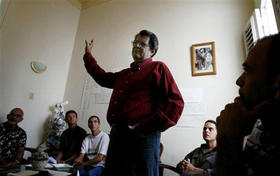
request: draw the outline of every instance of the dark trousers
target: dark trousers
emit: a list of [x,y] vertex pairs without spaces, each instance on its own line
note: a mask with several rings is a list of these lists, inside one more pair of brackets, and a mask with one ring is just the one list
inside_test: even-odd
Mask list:
[[78,171],[80,175],[81,176],[101,176],[104,169],[103,167],[99,166],[97,167],[87,166],[82,169]]
[[155,132],[150,135],[145,137],[141,137],[137,135],[130,130],[125,126],[121,127],[113,126],[110,133],[110,142],[106,158],[106,161],[104,173],[105,176],[113,176],[117,175],[128,176],[159,176],[159,162],[160,140],[160,132]]

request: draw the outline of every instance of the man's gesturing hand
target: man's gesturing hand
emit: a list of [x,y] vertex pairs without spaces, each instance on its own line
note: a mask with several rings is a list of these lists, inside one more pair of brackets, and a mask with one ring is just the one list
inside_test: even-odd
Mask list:
[[88,51],[90,54],[93,47],[93,40],[90,41],[90,44],[86,39],[85,42],[86,45],[85,50],[86,54]]

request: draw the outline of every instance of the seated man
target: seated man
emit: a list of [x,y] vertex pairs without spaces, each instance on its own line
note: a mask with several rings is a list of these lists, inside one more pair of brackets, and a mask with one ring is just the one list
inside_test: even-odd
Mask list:
[[[79,173],[81,176],[85,175],[92,176],[101,176],[102,173],[105,165],[105,160],[109,143],[109,136],[105,133],[99,129],[100,125],[100,121],[99,117],[95,116],[91,116],[88,121],[88,126],[90,129],[92,133],[85,138],[82,144],[80,156],[75,160],[74,164],[75,168],[79,169]],[[84,162],[83,160],[85,155],[86,155],[88,159],[89,160]]]
[[64,131],[61,136],[60,141],[60,150],[56,158],[58,164],[59,163],[67,163],[72,164],[74,159],[79,155],[81,147],[82,142],[87,134],[85,130],[77,125],[78,118],[77,113],[73,110],[71,110],[66,112],[66,117],[65,121],[67,122],[69,128]]
[[9,168],[11,168],[15,166],[21,162],[19,161],[23,158],[24,152],[24,148],[26,144],[26,133],[23,129],[18,126],[18,123],[22,121],[24,113],[22,109],[18,108],[14,108],[7,116],[7,121],[1,124],[0,127],[0,167]]
[[182,176],[186,176],[195,175],[197,176],[202,175],[210,176],[210,175],[214,174],[214,166],[216,155],[216,137],[217,135],[216,122],[212,120],[207,120],[204,125],[203,132],[203,139],[204,139],[206,143],[197,148],[190,153],[185,157],[185,159],[178,163],[177,168],[182,174]]
[[235,82],[239,87],[239,96],[234,99],[234,101],[226,105],[217,118],[217,127],[218,131],[217,146],[216,172],[218,176],[254,176],[275,175],[279,175],[280,151],[280,138],[279,134],[280,114],[280,71],[279,67],[280,63],[279,55],[280,37],[280,32],[278,34],[267,36],[259,40],[250,50],[246,59],[242,65],[244,71]]

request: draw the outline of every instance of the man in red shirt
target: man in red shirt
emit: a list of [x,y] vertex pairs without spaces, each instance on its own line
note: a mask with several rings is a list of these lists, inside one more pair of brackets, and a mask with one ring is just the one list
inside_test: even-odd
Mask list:
[[151,60],[158,50],[158,40],[155,34],[146,30],[142,30],[136,35],[132,45],[132,54],[134,61],[128,68],[116,73],[108,72],[104,71],[97,63],[91,53],[93,45],[93,39],[90,43],[86,41],[86,45],[84,58],[85,66],[88,72],[99,85],[113,89],[113,90],[107,114],[107,120],[111,126],[110,141],[105,168],[105,176],[113,175],[158,176],[159,155],[160,143],[160,132],[163,131],[176,124],[182,112],[184,104],[182,97],[174,80],[171,73],[166,65],[163,62]]

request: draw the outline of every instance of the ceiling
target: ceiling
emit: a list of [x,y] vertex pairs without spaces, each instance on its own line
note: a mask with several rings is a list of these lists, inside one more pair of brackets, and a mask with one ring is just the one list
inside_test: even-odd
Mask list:
[[[105,3],[113,0],[68,0],[71,4],[80,10],[83,10],[88,8],[94,6]],[[183,0],[186,1],[226,1],[224,2],[233,1],[237,1],[235,0]],[[262,0],[250,0],[256,4],[257,4]],[[150,0],[146,0],[147,3],[147,1],[149,2]],[[156,0],[159,1],[163,1],[161,0]],[[138,1],[142,1],[144,0],[140,0]],[[131,0],[126,0],[129,1]],[[171,1],[173,0],[168,0]]]
[[89,8],[89,7],[97,5],[111,1],[112,0],[68,0],[72,5],[81,10],[83,10]]

